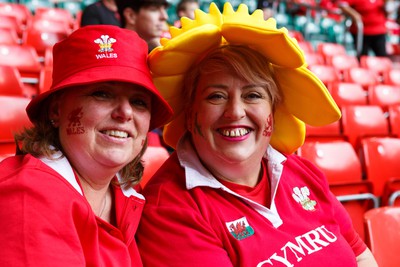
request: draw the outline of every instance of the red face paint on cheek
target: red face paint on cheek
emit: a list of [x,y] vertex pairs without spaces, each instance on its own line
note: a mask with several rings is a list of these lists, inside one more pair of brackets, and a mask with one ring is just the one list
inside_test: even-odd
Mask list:
[[80,107],[70,112],[68,116],[68,120],[69,122],[66,130],[68,135],[82,134],[85,133],[85,130],[81,123],[81,118],[83,117],[83,113],[82,111],[83,107]]
[[263,136],[270,137],[271,137],[273,129],[273,119],[272,114],[270,114],[267,119],[267,121],[263,132]]

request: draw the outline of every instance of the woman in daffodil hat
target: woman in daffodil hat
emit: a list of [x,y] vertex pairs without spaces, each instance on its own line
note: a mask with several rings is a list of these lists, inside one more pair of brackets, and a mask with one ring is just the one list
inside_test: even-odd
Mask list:
[[165,142],[177,149],[144,188],[146,203],[137,236],[144,266],[308,266],[349,266],[376,266],[373,256],[353,228],[350,217],[330,191],[326,178],[316,167],[293,153],[304,142],[305,124],[316,126],[332,123],[340,118],[340,112],[322,82],[308,70],[303,54],[295,39],[290,38],[286,29],[277,29],[274,18],[264,21],[262,11],[257,9],[251,16],[243,3],[235,12],[230,4],[226,3],[222,14],[213,3],[208,14],[197,9],[194,20],[182,18],[182,29],[170,28],[172,39],[162,39],[162,45],[151,52],[149,62],[155,85],[174,110],[174,116],[164,129]]

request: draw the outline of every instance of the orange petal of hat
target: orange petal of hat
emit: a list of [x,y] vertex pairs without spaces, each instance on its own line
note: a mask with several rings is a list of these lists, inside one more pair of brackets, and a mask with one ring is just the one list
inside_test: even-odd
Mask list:
[[276,29],[276,21],[272,18],[265,21],[261,10],[257,10],[250,15],[246,4],[240,4],[236,12],[232,9],[231,3],[226,2],[222,14],[215,4],[211,3],[208,14],[200,10],[195,10],[195,20],[181,19],[182,29],[170,27],[172,39],[162,39],[161,45],[152,51],[149,56],[149,63],[155,85],[173,109],[175,114],[172,121],[164,127],[164,136],[165,142],[175,148],[178,141],[186,130],[182,96],[183,80],[188,69],[211,49],[226,44],[245,45],[261,53],[270,63],[274,74],[274,78],[284,97],[284,101],[277,108],[274,115],[274,131],[271,138],[271,144],[274,148],[283,153],[293,153],[303,144],[305,137],[305,124],[320,126],[332,123],[340,119],[341,113],[325,86],[307,67],[303,53],[296,40],[289,36],[287,29],[283,28]]
[[136,32],[115,26],[107,25],[94,25],[83,27],[75,31],[65,39],[54,46],[53,51],[53,81],[50,90],[42,93],[33,99],[29,104],[27,108],[27,113],[30,119],[34,124],[41,112],[46,112],[41,108],[47,108],[42,105],[44,100],[57,91],[70,89],[81,85],[111,81],[116,81],[130,83],[138,85],[152,94],[152,108],[151,113],[150,130],[161,126],[168,122],[172,115],[172,109],[159,92],[153,83],[147,60],[148,52],[146,42],[138,36]]

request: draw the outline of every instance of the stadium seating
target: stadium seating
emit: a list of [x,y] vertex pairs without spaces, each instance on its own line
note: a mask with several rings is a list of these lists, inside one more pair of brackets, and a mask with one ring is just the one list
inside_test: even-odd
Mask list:
[[350,83],[338,82],[333,85],[330,91],[333,98],[338,106],[340,107],[348,105],[366,105],[368,104],[367,99],[367,93],[360,84],[354,83]]
[[336,54],[338,55],[333,55],[331,58],[331,65],[338,71],[340,78],[341,81],[343,81],[346,74],[349,70],[349,69],[354,68],[360,67],[359,62],[356,56],[353,56],[345,54]]
[[384,267],[396,267],[400,266],[399,248],[398,244],[400,243],[400,207],[381,207],[376,209],[372,209],[367,212],[364,217],[365,223],[367,244],[371,250],[379,266]]
[[371,70],[375,73],[377,74],[380,79],[381,83],[382,82],[384,78],[383,79],[384,74],[393,68],[393,64],[390,58],[386,57],[368,56],[365,55],[360,57],[360,67],[366,68]]
[[376,84],[380,83],[377,74],[373,71],[369,69],[360,67],[355,67],[348,69],[348,71],[344,72],[343,82],[355,83],[359,84],[363,86],[364,90],[368,90],[370,86],[374,86]]
[[384,83],[387,84],[395,85],[400,86],[400,69],[391,69],[385,74],[384,75]]
[[166,160],[169,156],[169,154],[166,148],[162,146],[148,146],[142,158],[143,165],[144,167],[144,171],[142,179],[140,183],[140,185],[141,185],[143,189],[150,179]]
[[367,180],[371,181],[373,185],[373,193],[377,196],[382,197],[385,185],[390,179],[398,177],[400,178],[400,169],[399,165],[400,153],[400,138],[386,137],[372,137],[370,138],[365,138],[361,141],[362,165],[366,175]]
[[334,84],[340,81],[338,73],[334,67],[327,65],[321,65],[313,64],[315,65],[310,65],[308,68],[324,83],[326,87],[330,90]]
[[4,15],[0,14],[0,28],[2,29],[6,29],[15,31],[17,33],[18,39],[22,39],[23,35],[24,28],[25,26],[19,23],[16,17],[7,15]]
[[12,29],[0,28],[0,44],[19,44],[19,38],[17,33],[16,30]]
[[24,96],[24,86],[21,80],[20,74],[17,68],[13,66],[1,65],[0,66],[0,95],[5,95]]
[[381,107],[377,106],[369,105],[347,105],[342,107],[342,119],[343,134],[356,150],[358,150],[361,140],[366,137],[377,136],[389,136],[389,131],[388,122],[383,111]]
[[392,105],[388,107],[388,117],[390,129],[390,134],[399,138],[400,138],[400,105]]
[[341,44],[336,43],[322,42],[317,45],[317,52],[321,54],[324,58],[325,59],[325,63],[329,65],[332,65],[332,57],[336,55],[346,55],[347,53],[345,46]]
[[60,8],[43,7],[41,8],[36,8],[34,17],[37,18],[45,19],[53,21],[63,22],[64,23],[71,29],[73,28],[74,24],[74,18],[72,14],[66,9]]
[[381,202],[381,206],[400,206],[400,177],[395,177],[391,178],[385,183],[382,197]]
[[13,134],[23,129],[23,127],[27,127],[31,126],[31,122],[29,120],[25,111],[25,109],[30,100],[27,98],[15,96],[6,96],[0,95],[0,105],[3,111],[8,111],[6,112],[0,112],[0,126],[2,130],[0,132],[0,160],[15,153],[16,148],[14,139]]
[[69,35],[72,31],[72,30],[69,25],[69,24],[62,21],[58,21],[46,18],[46,17],[35,16],[32,20],[28,30],[31,31],[52,32],[66,34],[64,35]]
[[340,122],[339,120],[335,122],[324,126],[314,127],[307,124],[306,125],[306,136],[307,140],[314,139],[312,140],[317,140],[321,139],[324,140],[329,138],[330,139],[342,139],[343,137],[341,131],[341,127]]
[[40,71],[41,66],[40,64],[38,55],[34,47],[26,45],[12,45],[0,44],[0,62],[4,64],[17,67],[20,72],[22,77],[35,77]]
[[64,39],[68,36],[67,33],[59,32],[40,31],[36,30],[27,30],[26,33],[24,43],[27,45],[33,46],[35,49],[38,55],[41,59],[38,60],[44,61],[44,59],[45,53],[47,48],[52,48],[54,44]]
[[26,27],[30,22],[32,15],[31,11],[27,8],[27,6],[22,4],[16,3],[1,3],[0,1],[0,15],[3,15],[15,17],[18,23],[21,27]]
[[371,105],[377,105],[381,107],[384,111],[388,111],[388,106],[393,105],[400,104],[400,86],[389,85],[383,84],[378,84],[370,87],[368,93],[368,103]]
[[324,65],[324,59],[322,55],[318,53],[312,52],[304,52],[305,59],[306,61],[308,66],[317,65]]

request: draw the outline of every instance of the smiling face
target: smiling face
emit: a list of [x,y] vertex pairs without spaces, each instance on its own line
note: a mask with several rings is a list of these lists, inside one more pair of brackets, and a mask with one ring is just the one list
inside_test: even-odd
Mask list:
[[260,162],[261,158],[265,152],[270,140],[272,132],[273,121],[271,101],[266,91],[262,86],[250,83],[238,78],[234,75],[224,72],[217,72],[210,74],[201,76],[196,91],[194,105],[188,118],[188,123],[192,136],[193,142],[202,161],[213,169],[218,169],[220,164],[233,165],[249,162]]
[[229,181],[252,186],[257,183],[261,166],[261,160],[269,144],[273,131],[273,115],[274,107],[280,102],[282,97],[269,69],[269,62],[256,51],[244,46],[227,45],[217,48],[212,51],[199,62],[193,66],[186,76],[184,86],[183,97],[186,104],[186,127],[191,133],[192,141],[203,164],[218,178],[224,179]]
[[133,160],[143,147],[150,124],[151,112],[151,94],[138,85],[119,83],[100,83],[73,89],[67,89],[52,102],[50,110],[50,118],[56,122],[59,129],[59,136],[63,152],[77,171],[81,173],[96,170],[106,169],[114,173]]

